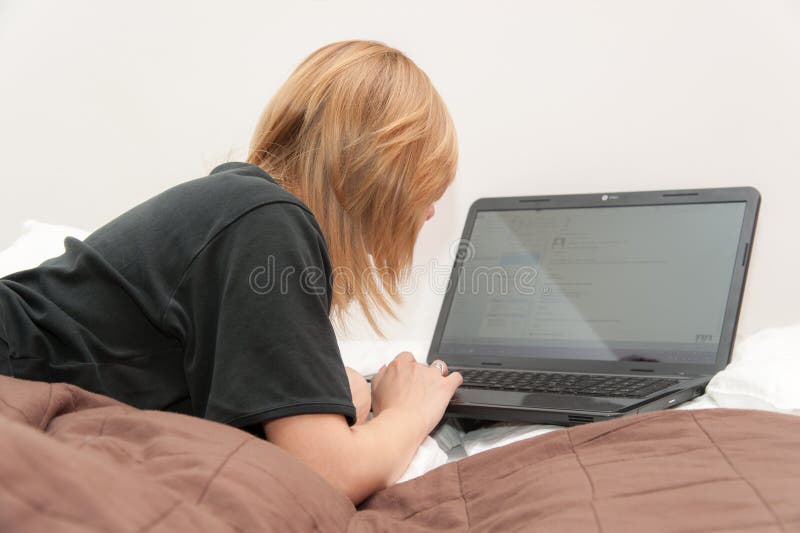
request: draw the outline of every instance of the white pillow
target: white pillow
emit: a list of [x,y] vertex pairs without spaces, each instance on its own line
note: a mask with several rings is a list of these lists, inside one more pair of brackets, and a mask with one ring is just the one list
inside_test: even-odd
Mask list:
[[731,362],[728,367],[713,377],[707,388],[707,394],[711,396],[720,407],[766,410],[800,415],[800,387],[797,382],[800,375],[800,324],[794,326],[764,329],[737,344]]
[[38,266],[44,260],[61,255],[64,251],[63,241],[68,235],[82,240],[90,233],[85,230],[67,226],[48,224],[33,220],[26,220],[22,226],[22,235],[8,248],[0,252],[0,277]]

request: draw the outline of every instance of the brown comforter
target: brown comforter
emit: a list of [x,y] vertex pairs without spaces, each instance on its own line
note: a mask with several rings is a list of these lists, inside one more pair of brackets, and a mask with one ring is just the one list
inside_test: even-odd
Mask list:
[[71,386],[28,382],[0,376],[0,532],[150,532],[183,531],[241,532],[294,531],[585,531],[589,532],[730,531],[739,532],[800,531],[800,417],[738,410],[670,411],[571,428],[487,452],[442,467],[416,479],[379,492],[355,510],[347,498],[281,449],[233,428],[185,416],[137,410]]

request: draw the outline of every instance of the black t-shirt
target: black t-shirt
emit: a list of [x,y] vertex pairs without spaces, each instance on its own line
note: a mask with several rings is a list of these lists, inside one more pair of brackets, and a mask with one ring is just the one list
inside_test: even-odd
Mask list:
[[11,371],[16,377],[54,382],[66,381],[141,408],[181,412],[252,430],[268,419],[306,413],[340,413],[353,425],[356,412],[330,320],[331,268],[324,238],[312,213],[303,203],[272,180],[262,169],[245,163],[225,163],[206,177],[180,184],[126,212],[81,241],[67,237],[64,254],[34,268],[0,279],[0,336],[9,343]]

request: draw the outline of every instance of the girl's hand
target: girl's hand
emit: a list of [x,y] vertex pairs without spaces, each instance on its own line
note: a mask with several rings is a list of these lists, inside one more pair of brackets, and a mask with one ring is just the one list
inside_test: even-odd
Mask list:
[[420,423],[420,427],[423,431],[421,438],[430,433],[441,419],[452,396],[464,380],[458,372],[442,375],[439,368],[418,363],[410,352],[402,352],[372,378],[372,411],[376,417],[383,411],[389,409],[401,411]]
[[352,399],[354,405],[356,409],[356,424],[360,424],[365,422],[371,408],[371,390],[370,385],[363,376],[352,368],[345,367],[350,387]]

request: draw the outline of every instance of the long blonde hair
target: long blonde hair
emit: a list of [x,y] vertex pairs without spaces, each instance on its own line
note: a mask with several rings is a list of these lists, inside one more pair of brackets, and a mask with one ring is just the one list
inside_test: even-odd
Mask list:
[[425,73],[404,54],[377,41],[343,41],[324,46],[310,55],[295,70],[265,108],[253,136],[248,162],[259,166],[311,208],[325,236],[333,269],[332,313],[340,320],[346,307],[353,299],[359,303],[374,330],[381,334],[374,312],[375,308],[395,317],[391,304],[400,300],[398,288],[412,265],[413,248],[428,207],[443,194],[455,176],[458,150],[454,125],[445,104]]

